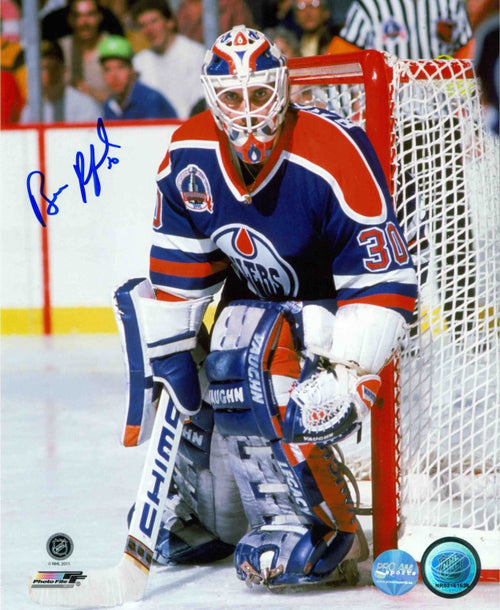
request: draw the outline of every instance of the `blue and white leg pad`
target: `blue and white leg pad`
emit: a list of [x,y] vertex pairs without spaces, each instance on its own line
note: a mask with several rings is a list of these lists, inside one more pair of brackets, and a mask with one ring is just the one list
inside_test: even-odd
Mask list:
[[266,524],[252,529],[240,541],[235,549],[234,561],[238,577],[249,585],[262,584],[271,587],[315,583],[327,579],[346,556],[354,543],[355,534],[331,530],[321,525]]
[[234,302],[223,310],[212,331],[211,350],[205,362],[205,370],[210,383],[207,400],[214,407],[216,427],[224,435],[233,435],[260,436],[270,440],[281,438],[281,428],[277,402],[274,393],[272,380],[269,367],[282,324],[287,323],[293,328],[294,323],[286,303],[278,303],[241,300]]
[[213,429],[213,411],[208,405],[204,405],[199,413],[193,416],[190,423],[184,425],[183,434],[176,461],[176,468],[174,474],[174,485],[163,514],[158,540],[155,549],[155,560],[162,564],[177,563],[201,563],[214,561],[232,554],[236,544],[247,530],[247,524],[236,483],[230,465],[230,460],[224,440]]
[[238,577],[249,583],[261,583],[271,587],[312,583],[328,579],[350,550],[355,538],[353,533],[336,530],[334,524],[326,525],[316,514],[316,508],[326,504],[305,459],[292,466],[282,446],[281,420],[270,371],[272,356],[282,324],[289,323],[293,334],[293,321],[286,304],[241,301],[233,303],[223,311],[213,330],[211,351],[205,363],[207,376],[210,382],[208,400],[213,406],[216,427],[226,438],[231,456],[231,462],[250,524],[250,531],[243,536],[236,546],[234,561]]

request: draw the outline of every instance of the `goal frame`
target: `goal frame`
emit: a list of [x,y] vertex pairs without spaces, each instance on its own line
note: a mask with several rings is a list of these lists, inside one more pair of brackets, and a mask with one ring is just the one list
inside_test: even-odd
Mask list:
[[[290,77],[292,85],[362,85],[364,89],[365,105],[364,128],[377,154],[390,189],[393,195],[394,140],[395,136],[393,112],[394,103],[391,93],[392,68],[386,54],[373,50],[346,54],[296,58],[289,60]],[[398,535],[401,524],[401,472],[398,454],[401,440],[400,427],[400,395],[398,358],[382,370],[382,389],[371,415],[371,463],[373,542],[373,559],[386,550],[398,548]],[[474,68],[471,60],[455,60],[451,62],[443,59],[427,61],[427,78],[439,70],[440,78],[454,80],[459,62],[461,78],[475,79]],[[498,582],[500,578],[500,569],[482,569],[480,580]],[[418,66],[412,76],[418,79]]]

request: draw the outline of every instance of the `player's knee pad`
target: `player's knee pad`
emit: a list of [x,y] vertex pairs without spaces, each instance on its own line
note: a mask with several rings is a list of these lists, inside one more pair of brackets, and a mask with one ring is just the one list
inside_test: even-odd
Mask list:
[[327,579],[347,555],[353,544],[355,537],[354,533],[331,530],[322,525],[280,524],[269,524],[254,528],[245,535],[237,545],[234,556],[234,561],[238,577],[250,584],[264,584],[271,587],[312,583]]

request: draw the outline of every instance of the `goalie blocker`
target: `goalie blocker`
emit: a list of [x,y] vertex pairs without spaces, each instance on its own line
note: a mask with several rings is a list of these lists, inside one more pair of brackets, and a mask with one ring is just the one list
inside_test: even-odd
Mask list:
[[197,368],[190,353],[197,345],[197,336],[201,328],[203,316],[212,297],[189,301],[175,302],[157,301],[150,281],[142,278],[128,280],[114,292],[113,308],[120,335],[127,377],[127,393],[124,429],[122,439],[123,445],[132,446],[140,444],[149,438],[154,420],[155,408],[161,384],[165,387],[179,412],[188,417],[196,413],[202,404]]

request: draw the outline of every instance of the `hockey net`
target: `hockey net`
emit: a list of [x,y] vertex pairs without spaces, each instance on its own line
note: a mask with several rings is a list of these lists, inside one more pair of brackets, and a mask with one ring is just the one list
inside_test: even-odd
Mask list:
[[390,186],[397,215],[404,229],[417,270],[420,293],[414,319],[396,363],[385,369],[382,406],[375,408],[360,443],[350,439],[341,445],[346,461],[358,480],[370,480],[372,494],[368,499],[373,515],[373,555],[397,546],[419,559],[432,541],[445,536],[458,536],[472,543],[480,555],[483,580],[499,580],[500,559],[500,213],[499,142],[483,125],[479,86],[470,60],[402,60],[372,50],[355,54],[297,59],[290,62],[293,102],[328,108],[362,126],[376,149]]

